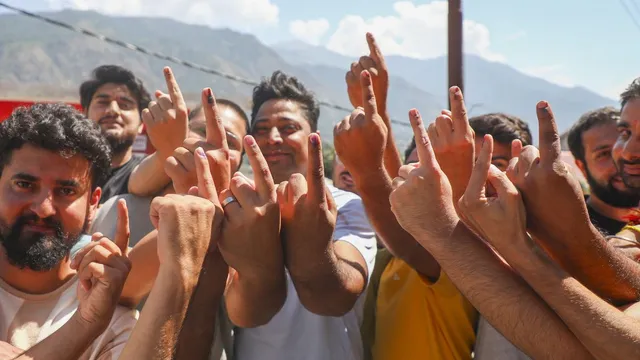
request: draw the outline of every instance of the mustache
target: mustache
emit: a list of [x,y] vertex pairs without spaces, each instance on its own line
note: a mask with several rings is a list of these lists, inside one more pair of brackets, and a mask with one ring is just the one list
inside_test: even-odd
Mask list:
[[110,121],[115,122],[119,124],[121,124],[121,122],[119,121],[117,121],[117,117],[112,115],[107,115],[102,117],[98,120],[98,124],[101,125],[105,122]]
[[640,165],[640,157],[639,159],[635,159],[631,161],[626,160],[622,159],[618,160],[619,165]]
[[15,222],[13,228],[15,230],[22,231],[23,228],[28,225],[37,225],[49,228],[55,231],[58,236],[63,234],[62,228],[62,224],[57,220],[52,217],[45,218],[41,218],[35,214],[26,214],[19,217]]

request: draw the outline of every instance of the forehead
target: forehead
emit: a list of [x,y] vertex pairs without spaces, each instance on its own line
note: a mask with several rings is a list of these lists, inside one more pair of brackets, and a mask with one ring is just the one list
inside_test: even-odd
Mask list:
[[611,122],[607,123],[603,123],[595,126],[586,131],[582,135],[582,140],[585,150],[592,150],[598,147],[608,145],[613,146],[618,136],[618,133],[615,122]]
[[133,95],[127,86],[123,84],[108,83],[100,86],[96,91],[93,96],[93,98],[101,97],[118,98],[124,98],[133,99]]
[[308,123],[308,122],[304,115],[304,109],[298,102],[285,99],[274,99],[268,101],[261,105],[256,115],[255,121],[272,121],[287,120]]
[[631,126],[635,126],[640,124],[640,98],[634,98],[626,103],[624,107],[621,112],[620,121],[625,122]]
[[54,182],[64,180],[74,180],[81,184],[85,183],[89,183],[90,166],[88,160],[80,155],[74,155],[64,156],[58,153],[47,150],[30,145],[25,145],[21,148],[13,151],[12,155],[8,163],[4,168],[1,175],[2,179],[7,179],[17,174],[26,174],[37,178],[44,182]]

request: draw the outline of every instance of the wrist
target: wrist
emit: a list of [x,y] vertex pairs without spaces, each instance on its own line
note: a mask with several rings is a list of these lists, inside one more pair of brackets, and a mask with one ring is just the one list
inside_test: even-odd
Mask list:
[[376,166],[367,168],[353,172],[351,172],[352,177],[358,190],[378,189],[382,186],[385,186],[391,183],[392,180],[387,173],[382,164],[378,165],[380,166]]
[[61,329],[67,333],[72,334],[76,337],[84,337],[85,342],[91,343],[103,333],[107,329],[112,317],[109,317],[106,321],[94,322],[89,322],[82,317],[79,311],[76,311],[72,317],[69,320]]

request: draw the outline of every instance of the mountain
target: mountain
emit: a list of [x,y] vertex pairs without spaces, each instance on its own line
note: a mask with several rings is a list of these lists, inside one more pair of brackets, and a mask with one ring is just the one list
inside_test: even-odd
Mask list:
[[[103,64],[120,64],[130,69],[143,79],[150,91],[165,88],[161,67],[171,65],[190,105],[199,100],[199,92],[203,87],[212,86],[217,96],[232,99],[250,111],[251,86],[158,59],[20,15],[0,15],[1,34],[0,41],[0,96],[7,98],[78,100],[78,86],[96,66]],[[110,17],[98,13],[67,10],[43,15],[142,47],[149,50],[200,64],[234,76],[256,81],[276,70],[282,70],[298,77],[322,100],[349,108],[344,75],[353,59],[332,52],[322,47],[315,47],[299,42],[290,42],[269,47],[252,35],[239,33],[228,29],[214,29],[204,26],[190,25],[167,19],[138,17]],[[506,65],[489,62],[468,54],[465,58],[466,82],[465,94],[471,115],[492,111],[510,112],[530,121],[534,131],[537,127],[534,110],[535,102],[544,98],[553,104],[561,129],[565,129],[585,111],[615,102],[582,88],[565,88],[525,75]],[[393,126],[401,148],[411,140],[412,132],[408,124],[407,111],[416,106],[427,119],[433,118],[447,104],[446,87],[446,58],[420,60],[390,55],[387,60],[391,71],[389,102],[390,117],[406,124]],[[322,106],[319,129],[325,140],[330,141],[333,125],[349,113]]]
[[[493,112],[504,112],[518,116],[529,123],[532,131],[537,134],[538,125],[535,113],[535,104],[540,100],[546,100],[552,105],[560,131],[567,130],[583,113],[601,106],[616,105],[616,101],[604,97],[582,87],[565,87],[554,84],[542,79],[526,75],[505,64],[487,61],[477,56],[466,54],[464,58],[465,99],[470,116]],[[395,79],[399,78],[408,84],[431,95],[430,101],[443,104],[448,103],[447,86],[447,57],[422,60],[398,56],[387,56],[386,60],[391,75],[390,88],[394,87]],[[330,51],[322,47],[307,45],[301,41],[274,44],[273,48],[297,65],[312,69],[317,66],[330,67],[336,66],[346,69],[351,62],[355,60]],[[419,102],[413,102],[411,106],[421,108],[423,104]]]

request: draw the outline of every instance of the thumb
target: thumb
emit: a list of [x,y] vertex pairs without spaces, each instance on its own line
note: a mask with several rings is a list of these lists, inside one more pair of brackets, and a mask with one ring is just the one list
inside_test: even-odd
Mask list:
[[514,184],[510,181],[506,174],[499,170],[496,166],[492,164],[489,169],[487,180],[493,187],[495,189],[499,199],[502,199],[510,195],[517,194],[518,191]]
[[118,217],[115,237],[114,242],[120,249],[123,255],[127,254],[128,250],[130,235],[130,230],[129,217],[127,205],[125,199],[120,199],[117,204],[118,212]]

